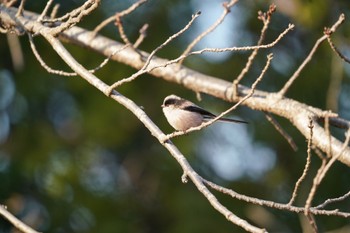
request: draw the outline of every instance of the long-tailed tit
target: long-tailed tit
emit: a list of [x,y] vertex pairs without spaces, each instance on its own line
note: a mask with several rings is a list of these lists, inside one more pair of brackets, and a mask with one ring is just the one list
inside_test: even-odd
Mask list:
[[[216,117],[214,114],[201,108],[190,101],[179,97],[175,95],[168,95],[164,100],[162,106],[163,111],[166,118],[170,125],[174,128],[179,131],[184,131],[189,129],[189,128],[198,126],[202,124],[203,122],[208,121]],[[239,120],[224,118],[220,118],[219,121],[231,122],[238,123],[247,123],[249,122]]]

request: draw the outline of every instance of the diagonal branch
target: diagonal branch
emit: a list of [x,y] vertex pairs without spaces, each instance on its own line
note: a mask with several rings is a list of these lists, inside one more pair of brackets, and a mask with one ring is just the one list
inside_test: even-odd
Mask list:
[[39,233],[39,232],[34,230],[24,223],[17,218],[8,211],[5,206],[1,205],[0,206],[0,216],[2,216],[15,226],[16,228],[22,232],[27,233]]

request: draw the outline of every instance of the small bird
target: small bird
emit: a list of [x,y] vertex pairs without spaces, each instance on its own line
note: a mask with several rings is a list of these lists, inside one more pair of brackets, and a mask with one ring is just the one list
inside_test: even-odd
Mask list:
[[[161,106],[164,114],[167,120],[172,127],[176,130],[181,131],[185,131],[192,127],[200,126],[203,122],[209,121],[217,116],[206,110],[205,110],[191,102],[175,95],[168,95],[164,100]],[[249,122],[239,120],[224,118],[220,118],[219,121],[239,123],[243,123],[247,124]]]

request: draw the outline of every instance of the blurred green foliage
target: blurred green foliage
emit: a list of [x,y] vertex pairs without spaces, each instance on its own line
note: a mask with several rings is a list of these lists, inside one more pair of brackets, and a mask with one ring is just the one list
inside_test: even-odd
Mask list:
[[[245,232],[230,223],[210,206],[208,202],[191,183],[184,184],[180,181],[182,173],[177,163],[132,114],[115,102],[109,99],[78,77],[60,77],[46,72],[37,61],[30,49],[27,36],[20,38],[25,62],[23,69],[16,70],[11,62],[6,35],[0,35],[0,61],[0,204],[7,205],[10,211],[41,232],[162,232],[174,233]],[[220,138],[221,129],[215,126],[174,140],[196,170],[207,178],[241,193],[279,202],[288,202],[295,183],[304,168],[306,153],[306,140],[288,121],[277,118],[284,129],[292,135],[299,148],[297,152],[293,151],[285,141],[264,118],[264,114],[241,107],[235,114],[251,122],[247,128],[233,125],[232,134],[227,133]],[[295,30],[289,34],[274,48],[268,51],[262,51],[242,84],[249,85],[259,75],[268,53],[274,52],[273,65],[258,89],[269,91],[278,91],[306,56],[315,42],[323,34],[323,27],[332,25],[342,11],[348,17],[350,6],[348,0],[328,1],[297,0],[293,1],[276,1],[278,11],[273,16],[266,38],[267,43],[275,39],[290,22],[296,24]],[[195,23],[189,31],[159,52],[159,56],[170,59],[178,56],[193,38],[215,21],[222,11],[222,1],[180,0],[166,1],[151,0],[122,20],[127,34],[132,41],[137,38],[139,28],[146,23],[150,25],[147,36],[140,49],[150,52],[186,24],[194,12],[202,10],[201,23]],[[336,57],[325,42],[289,91],[287,96],[310,105],[326,109],[327,92],[333,70],[332,61],[340,63],[342,79],[338,104],[338,111],[342,117],[350,119],[349,90],[349,67]],[[207,42],[212,47],[250,45],[256,43],[262,24],[257,18],[257,12],[268,10],[267,1],[241,1],[233,8],[222,27],[222,34],[213,34]],[[148,75],[144,75],[135,81],[120,88],[120,92],[145,108],[146,113],[167,133],[172,130],[163,117],[160,106],[164,97],[173,93],[195,100],[195,95],[182,87]],[[277,210],[261,208],[217,194],[219,199],[237,215],[274,232],[301,232],[303,227],[298,215]],[[229,80],[237,76],[247,60],[249,52],[219,55],[208,55],[191,57],[185,61],[185,65],[200,72]],[[349,190],[349,168],[337,162],[318,190],[314,203],[321,203],[327,198],[341,196]],[[134,1],[104,0],[98,10],[78,25],[90,30],[107,17],[130,6]],[[111,62],[95,75],[108,84],[131,75],[135,70],[122,64]],[[69,70],[43,39],[35,37],[35,43],[41,55],[49,65],[57,69]],[[96,67],[104,58],[82,48],[66,45],[78,61],[88,68]],[[350,27],[348,21],[332,36],[340,49],[349,54]],[[349,220],[333,217],[316,217],[317,222],[323,231],[349,226]],[[311,171],[303,185],[296,205],[303,205],[316,171],[321,162],[313,155]],[[202,105],[216,112],[225,109],[229,105],[204,95]],[[39,13],[44,8],[46,0],[26,1],[26,9]],[[84,1],[60,1],[60,15],[79,6]],[[120,40],[117,29],[111,24],[101,32],[115,40]],[[262,150],[271,161],[271,166],[263,169],[248,164],[264,164]],[[218,153],[204,156],[203,145],[208,144],[218,149]],[[225,168],[212,166],[216,158],[224,158],[230,161]],[[11,232],[12,226],[0,217],[0,232]],[[350,200],[331,206],[350,212]],[[245,166],[244,171],[222,173],[221,169],[238,169]],[[229,142],[233,137],[236,144],[221,145],[222,141]],[[207,43],[200,43],[197,48],[209,47]]]

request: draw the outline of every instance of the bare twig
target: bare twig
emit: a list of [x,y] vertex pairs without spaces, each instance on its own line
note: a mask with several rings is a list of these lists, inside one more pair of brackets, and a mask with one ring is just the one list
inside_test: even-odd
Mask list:
[[54,74],[60,75],[63,76],[76,76],[76,73],[68,72],[67,72],[60,70],[53,69],[47,65],[43,59],[41,57],[35,46],[32,35],[28,33],[28,36],[31,48],[36,58],[39,62],[41,66],[47,70],[47,72]]
[[309,212],[308,211],[306,216],[310,224],[311,228],[312,229],[314,233],[318,233],[319,232],[318,229],[314,216]]
[[26,0],[21,0],[21,2],[18,8],[16,15],[17,17],[21,15],[22,15],[24,8],[24,7]]
[[[78,75],[74,72],[68,72],[60,70],[52,69],[54,68],[49,67],[41,57],[38,51],[37,50],[33,40],[33,37],[28,33],[29,40],[31,48],[36,58],[39,62],[41,66],[47,70],[47,72],[54,74],[56,74],[62,76],[76,76]],[[104,60],[101,64],[93,69],[89,70],[89,72],[93,73],[102,68],[103,68],[114,55],[128,47],[130,45],[125,45],[117,50],[116,50],[105,59]]]
[[329,83],[326,96],[326,104],[325,108],[330,110],[334,112],[338,112],[339,106],[338,108],[339,103],[338,103],[340,93],[342,89],[342,81],[345,75],[344,74],[344,62],[339,59],[338,58],[336,54],[332,54],[331,57],[331,62],[330,67],[331,71],[329,79]]
[[293,139],[282,127],[277,121],[277,120],[273,118],[273,117],[269,112],[268,114],[266,111],[265,116],[267,119],[275,128],[286,140],[293,150],[296,151],[298,150],[298,148]]
[[147,30],[149,25],[148,24],[144,24],[140,30],[139,31],[140,34],[138,38],[133,45],[133,49],[134,47],[135,49],[139,47],[139,46],[143,41],[147,35]]
[[[212,206],[222,214],[231,222],[251,232],[262,232],[265,230],[256,227],[235,215],[219,202],[213,194],[206,187],[201,179],[188,163],[186,159],[169,140],[164,144],[162,140],[165,136],[140,107],[132,101],[116,91],[110,93],[109,86],[93,75],[78,63],[65,49],[63,45],[59,42],[57,38],[52,35],[49,30],[40,30],[40,32],[49,42],[55,50],[70,67],[83,78],[102,92],[117,101],[131,111],[136,116],[140,119],[140,120],[159,141],[168,149],[171,154],[178,162],[184,171],[185,176],[192,180],[197,188],[208,200]],[[249,106],[264,106],[264,101],[269,98],[269,103],[274,100],[273,111],[278,111],[275,109],[281,109],[281,105],[292,102],[295,112],[291,112],[285,111],[280,115],[286,114],[290,115],[285,117],[291,120],[297,127],[303,124],[304,120],[303,116],[308,113],[315,117],[321,115],[320,110],[313,107],[303,108],[298,102],[286,99],[276,101],[272,96],[260,91],[255,91],[259,94],[253,97],[253,93],[245,101]],[[321,210],[315,210],[311,207],[307,208],[303,208],[297,209],[302,212],[308,209],[308,213],[340,216],[349,217],[350,213],[343,213],[336,210],[331,211]],[[221,93],[230,91],[230,84],[227,86],[224,81],[210,88],[221,88]],[[23,20],[22,25],[31,28],[29,25],[34,22],[26,24],[24,18],[20,18],[19,20]],[[249,94],[251,90],[242,87],[241,92]],[[337,148],[336,144],[338,141],[336,139],[331,141],[335,144],[335,148]],[[337,159],[341,157],[342,153],[337,156],[333,156]],[[319,126],[315,124],[315,129],[319,130]],[[339,149],[335,149],[334,152],[337,155]],[[256,90],[254,84],[251,89]],[[319,133],[315,133],[315,137],[317,137]],[[45,29],[43,25],[42,28],[38,27],[36,28]],[[263,75],[266,71],[265,69],[262,73]],[[271,108],[271,105],[265,109]],[[230,92],[226,95],[229,96]],[[292,208],[290,205],[288,208]],[[346,149],[344,148],[341,152]]]
[[22,69],[24,65],[24,60],[22,48],[18,37],[17,35],[9,33],[6,33],[8,43],[11,55],[12,63],[16,71],[22,70]]
[[323,203],[315,207],[315,208],[320,209],[324,208],[328,205],[334,203],[342,201],[348,198],[349,196],[350,198],[350,191],[348,192],[342,196],[340,197],[328,199]]
[[10,7],[16,3],[18,1],[16,0],[8,0],[10,1],[5,1],[5,3],[6,7]]
[[[268,48],[272,47],[280,41],[284,36],[286,34],[295,27],[293,26],[295,25],[290,24],[287,29],[280,34],[272,43],[266,45],[254,46],[237,47],[223,48],[222,49],[216,48],[207,48],[200,50],[192,52],[185,56],[196,55],[201,54],[207,52],[218,52],[239,51],[252,50],[258,48]],[[147,69],[151,59],[154,55],[155,54],[155,49],[150,55],[147,60],[146,62],[140,70],[131,76],[127,78],[121,80],[113,84],[110,89],[111,90],[127,82],[131,82],[132,81],[141,75],[145,73],[151,72],[153,70],[160,67],[164,67],[177,62],[181,60],[185,57],[184,55],[179,57],[164,64],[163,64]],[[164,47],[163,43],[160,47]],[[156,49],[158,52],[159,48],[159,47]],[[176,35],[179,33],[175,34]]]
[[148,1],[146,0],[140,0],[130,6],[128,9],[124,10],[121,12],[117,13],[114,15],[109,17],[103,21],[98,25],[97,25],[93,31],[95,36],[99,31],[100,31],[106,26],[110,23],[111,23],[117,19],[116,15],[117,17],[117,14],[119,18],[120,18],[131,13],[132,12],[140,6],[146,2]]
[[298,180],[295,185],[294,192],[293,190],[292,196],[288,204],[288,205],[292,205],[294,202],[296,198],[301,184],[305,178],[310,167],[311,161],[311,149],[312,145],[313,129],[313,122],[311,117],[309,120],[309,124],[308,126],[310,130],[310,135],[308,139],[307,152],[307,157],[304,169],[302,174]]
[[346,137],[344,141],[343,146],[340,152],[336,155],[331,157],[330,161],[327,164],[320,174],[318,180],[319,178],[319,183],[321,182],[330,168],[334,163],[342,154],[347,147],[349,146],[350,138],[350,129],[348,129],[346,133]]
[[[322,37],[318,39],[312,49],[308,55],[302,63],[290,78],[286,83],[282,89],[278,92],[278,94],[280,97],[284,96],[290,87],[300,74],[301,72],[311,60],[313,56],[322,42],[326,40],[328,36],[327,35],[323,35]],[[345,19],[345,15],[343,14],[341,14],[338,19],[336,23],[329,29],[331,33],[332,32],[336,32],[334,31],[343,23]]]
[[328,42],[332,50],[344,61],[348,63],[350,63],[350,59],[348,58],[342,53],[340,51],[334,44],[332,41],[331,37],[330,37],[333,32],[330,28],[325,28],[324,33],[324,35],[326,35]]
[[[267,30],[270,22],[271,17],[273,13],[276,9],[276,5],[275,4],[271,4],[267,13],[262,13],[260,10],[259,13],[258,19],[259,19],[264,22],[263,23],[263,27],[261,31],[259,40],[258,41],[257,45],[262,45]],[[249,57],[248,60],[245,65],[241,72],[238,76],[233,82],[233,95],[236,96],[238,91],[237,89],[240,82],[244,77],[245,75],[249,70],[253,62],[253,61],[258,53],[259,48],[255,48]]]
[[115,24],[117,27],[121,38],[125,44],[132,45],[132,44],[129,40],[126,34],[125,33],[123,25],[121,18],[121,16],[117,13],[115,16]]
[[8,221],[15,227],[20,231],[26,233],[40,233],[33,229],[17,218],[9,212],[5,206],[1,205],[0,206],[0,215]]
[[207,52],[224,52],[241,51],[245,51],[257,49],[265,49],[270,48],[274,46],[290,31],[294,28],[294,25],[293,24],[289,24],[287,28],[272,42],[268,44],[264,45],[247,46],[239,47],[219,48],[205,48],[201,50],[195,51],[188,54],[189,55],[194,55],[201,54]]
[[[273,201],[264,200],[240,194],[231,189],[226,188],[216,184],[201,177],[202,180],[204,184],[217,191],[230,196],[235,199],[247,202],[248,203],[258,205],[281,210],[285,210],[296,213],[304,213],[304,209],[303,207],[299,207],[287,204],[278,203]],[[350,213],[344,212],[342,212],[338,210],[323,210],[316,208],[311,207],[309,210],[312,214],[316,215],[337,216],[345,218],[349,218],[350,217]]]

